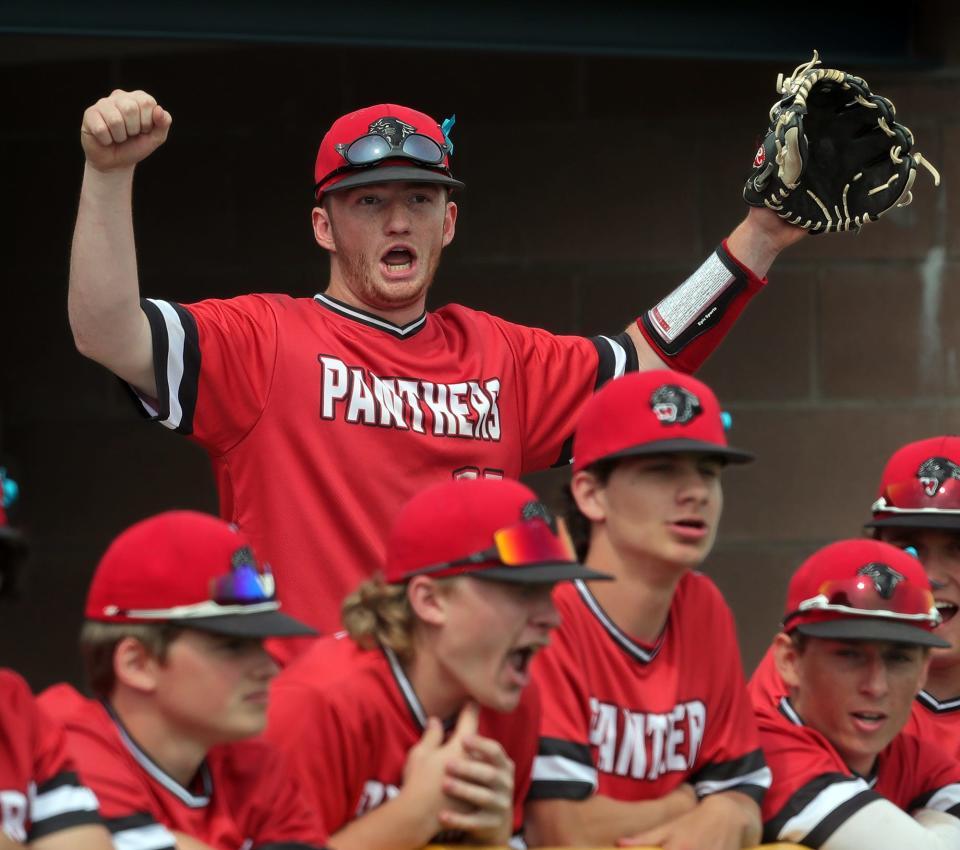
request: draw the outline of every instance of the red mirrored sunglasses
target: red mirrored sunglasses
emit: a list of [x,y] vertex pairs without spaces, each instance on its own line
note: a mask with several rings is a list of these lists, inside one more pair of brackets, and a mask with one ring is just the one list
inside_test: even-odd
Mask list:
[[802,601],[797,608],[782,620],[785,627],[791,620],[808,613],[826,611],[855,615],[880,617],[912,621],[923,621],[935,626],[941,622],[941,617],[936,607],[932,593],[929,589],[902,581],[893,586],[888,596],[881,593],[872,577],[868,575],[859,575],[851,578],[826,581],[820,587],[817,595]]
[[480,565],[495,566],[514,566],[519,567],[553,563],[576,563],[575,548],[562,521],[558,521],[556,534],[546,521],[539,517],[493,532],[494,546],[452,561],[432,565],[409,572],[408,577],[427,574],[440,578],[474,572]]
[[949,478],[941,483],[935,479],[918,477],[907,481],[888,485],[870,509],[875,513],[884,512],[892,513],[905,512],[914,513],[926,511],[938,513],[950,512],[960,514],[960,479]]

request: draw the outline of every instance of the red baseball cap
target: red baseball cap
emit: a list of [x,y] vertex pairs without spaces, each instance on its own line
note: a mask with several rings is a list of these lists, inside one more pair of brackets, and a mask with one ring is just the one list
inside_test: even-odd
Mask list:
[[[315,165],[315,194],[318,204],[325,193],[361,185],[389,182],[437,183],[455,188],[464,188],[464,183],[453,178],[449,165],[449,157],[452,146],[437,122],[424,113],[397,104],[380,104],[352,112],[336,120],[321,142]],[[371,135],[379,136],[388,143],[377,148],[379,155],[365,164],[354,164],[346,158],[352,143]],[[438,156],[435,164],[424,161],[421,157],[423,153]],[[423,140],[424,135],[436,145]]]
[[604,385],[584,406],[577,424],[573,447],[575,472],[598,461],[640,455],[686,452],[702,452],[718,456],[731,463],[744,463],[753,460],[753,455],[727,445],[719,401],[710,388],[694,377],[666,369],[629,373]]
[[529,488],[516,481],[507,479],[462,479],[431,486],[412,498],[401,510],[388,538],[385,572],[386,582],[400,583],[420,574],[442,577],[461,575],[506,582],[536,584],[576,579],[592,580],[613,578],[577,563],[573,547],[563,528]]
[[865,527],[904,527],[960,530],[960,436],[939,436],[905,444],[891,456],[882,473],[877,500],[872,504],[873,518]]
[[248,540],[236,527],[210,515],[189,511],[171,511],[143,520],[120,534],[110,545],[97,567],[87,595],[85,619],[108,623],[175,623],[184,627],[231,636],[276,637],[311,635],[316,631],[279,611],[273,578],[268,565],[259,566]]
[[790,581],[783,623],[784,630],[822,638],[885,641],[946,648],[951,645],[931,632],[942,621],[936,608],[930,583],[919,560],[903,550],[878,540],[854,539],[837,542],[818,550],[800,566]]

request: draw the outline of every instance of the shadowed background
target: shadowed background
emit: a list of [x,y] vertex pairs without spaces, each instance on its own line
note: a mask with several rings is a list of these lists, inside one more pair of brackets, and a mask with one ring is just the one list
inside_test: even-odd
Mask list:
[[[960,179],[960,15],[949,3],[906,4],[894,26],[866,29],[853,18],[792,28],[697,3],[676,3],[668,15],[647,4],[597,3],[590,17],[536,4],[520,12],[499,3],[409,12],[381,3],[382,12],[289,2],[197,5],[130,9],[118,24],[121,4],[0,5],[0,140],[4,164],[0,333],[0,461],[21,484],[22,500],[11,515],[34,543],[20,601],[1,610],[0,663],[19,669],[37,687],[79,675],[74,643],[90,571],[113,535],[146,514],[175,507],[217,510],[206,455],[187,441],[139,419],[115,379],[73,351],[65,307],[70,238],[84,161],[77,136],[83,109],[114,88],[144,88],[175,116],[169,142],[136,172],[135,211],[142,289],[147,295],[185,301],[259,291],[312,295],[326,284],[327,262],[309,230],[313,159],[324,129],[341,113],[376,102],[405,102],[439,118],[456,112],[454,171],[464,182],[456,240],[445,253],[430,303],[455,301],[559,333],[616,332],[687,276],[744,215],[740,192],[773,98],[777,72],[788,72],[818,47],[828,66],[847,67],[890,98],[945,181],[936,192],[925,172],[918,175],[914,203],[854,236],[816,237],[793,249],[774,266],[770,284],[702,372],[733,416],[732,443],[757,452],[759,462],[725,474],[726,507],[717,548],[706,564],[734,608],[748,671],[776,628],[789,573],[814,547],[861,532],[885,458],[904,441],[960,430],[960,217],[954,187]],[[529,482],[554,504],[566,471],[532,475]]]

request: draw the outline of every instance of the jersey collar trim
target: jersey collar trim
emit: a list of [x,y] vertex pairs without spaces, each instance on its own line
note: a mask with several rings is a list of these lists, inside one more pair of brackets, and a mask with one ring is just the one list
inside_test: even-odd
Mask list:
[[416,724],[421,731],[427,727],[427,715],[421,703],[414,690],[413,686],[402,667],[395,653],[389,647],[383,646],[381,648],[387,660],[395,680]]
[[123,744],[139,766],[157,782],[187,806],[194,809],[203,808],[209,804],[212,793],[212,780],[206,760],[202,762],[199,769],[203,790],[203,795],[195,795],[170,776],[135,742],[110,704],[104,701],[103,705],[116,728]]
[[574,585],[584,603],[591,612],[621,649],[640,663],[647,664],[653,661],[661,650],[665,636],[666,628],[662,631],[653,647],[648,649],[635,642],[612,621],[600,605],[582,580],[574,580]]
[[398,338],[403,339],[413,336],[425,326],[427,315],[425,311],[419,318],[405,325],[398,325],[366,311],[348,305],[323,293],[314,295],[314,300],[320,305],[337,314],[356,322],[384,331]]
[[960,709],[960,697],[956,697],[946,700],[941,701],[925,690],[921,690],[918,694],[916,698],[925,708],[935,713],[948,713]]
[[[790,722],[797,726],[806,726],[790,701],[788,697],[782,696],[779,702],[778,709]],[[872,789],[877,784],[878,778],[879,758],[874,764],[872,772],[868,775],[863,775],[851,770],[851,775],[865,782],[868,788]]]

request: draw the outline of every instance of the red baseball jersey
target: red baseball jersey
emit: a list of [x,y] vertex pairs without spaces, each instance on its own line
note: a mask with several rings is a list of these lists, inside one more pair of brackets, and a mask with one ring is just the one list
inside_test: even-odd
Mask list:
[[774,706],[764,699],[755,706],[762,746],[775,779],[763,802],[764,842],[791,842],[818,849],[848,818],[870,803],[883,797],[908,813],[921,808],[931,808],[960,818],[960,765],[954,755],[914,735],[902,732],[880,754],[872,776],[862,776],[850,770],[828,740],[820,733],[804,724],[787,697],[781,697]]
[[81,776],[99,797],[102,815],[116,847],[143,850],[175,850],[174,831],[187,834],[218,850],[309,850],[322,847],[326,836],[299,792],[293,774],[275,748],[261,740],[248,740],[212,747],[201,766],[194,783],[188,789],[171,777],[142,750],[107,704],[86,698],[68,685],[56,685],[39,696],[39,704],[64,723],[70,750],[79,765]]
[[535,657],[532,670],[543,700],[540,744],[533,775],[531,799],[583,799],[595,792],[619,800],[658,799],[686,781],[694,785],[699,796],[735,789],[759,801],[772,778],[761,753],[744,681],[732,615],[715,584],[706,576],[691,571],[680,580],[670,607],[667,624],[653,646],[638,643],[613,623],[582,581],[558,587],[553,596],[563,619],[548,648]]
[[101,823],[96,796],[78,778],[74,762],[69,754],[62,727],[37,706],[27,683],[13,671],[0,668],[0,830],[12,840],[22,843],[32,842],[57,832],[79,826]]
[[[939,700],[927,691],[921,690],[913,704],[910,716],[902,732],[927,740],[960,759],[960,698]],[[762,658],[749,682],[748,689],[755,705],[777,706],[781,697],[788,695],[786,688],[776,669],[771,648]]]
[[[310,649],[285,669],[272,684],[267,737],[281,748],[298,770],[309,804],[319,812],[327,834],[332,834],[354,819],[395,796],[400,788],[408,751],[420,740],[428,717],[400,663],[390,650],[362,650],[344,632],[317,640]],[[540,706],[535,686],[526,689],[516,710],[505,714],[481,708],[478,733],[498,741],[515,764],[515,805],[514,828],[519,834],[523,819],[523,803],[530,785],[531,768],[536,751]]]
[[[568,442],[581,403],[605,380],[637,367],[636,351],[628,336],[587,338],[557,336],[458,306],[447,306],[401,327],[320,294],[312,299],[273,295],[251,295],[187,305],[155,300],[141,302],[152,328],[158,400],[139,400],[149,416],[203,444],[211,456],[219,489],[221,514],[248,532],[261,558],[272,564],[285,610],[325,633],[339,630],[341,601],[381,565],[385,534],[401,505],[426,486],[452,476],[514,477],[567,459]],[[284,660],[304,647],[303,642],[277,641],[274,649]]]

